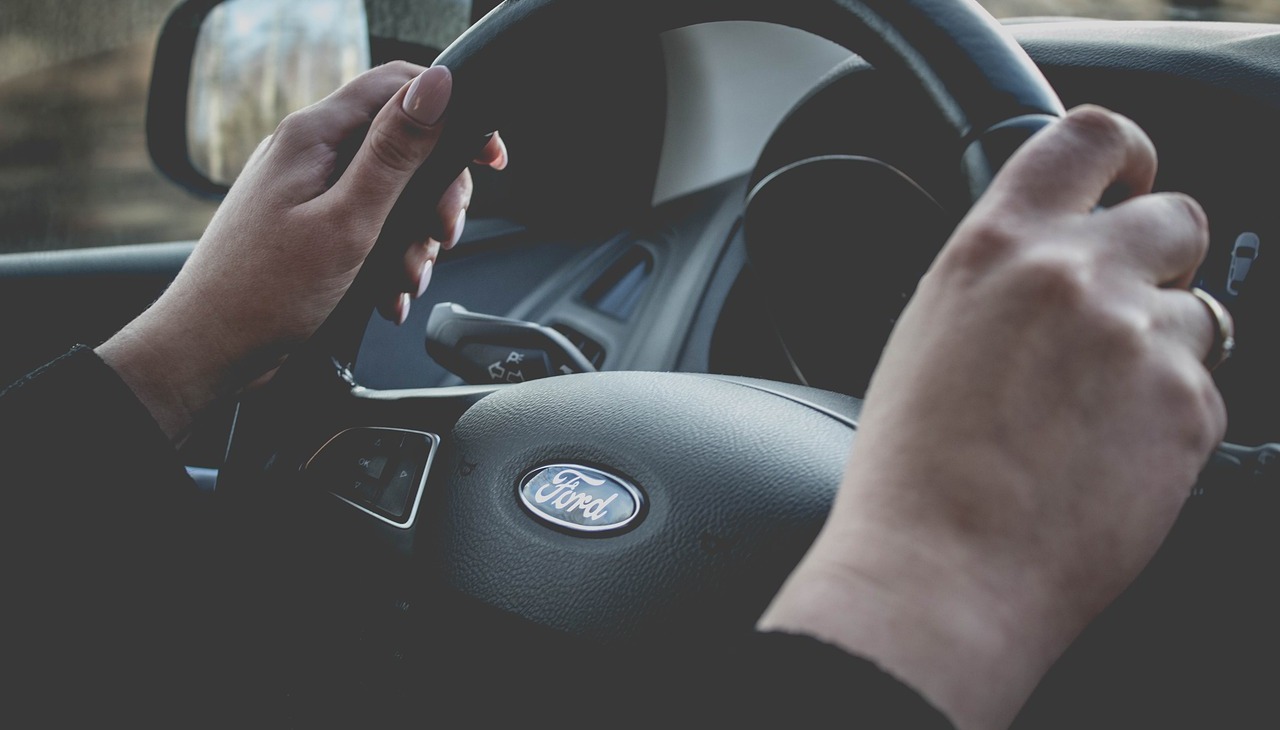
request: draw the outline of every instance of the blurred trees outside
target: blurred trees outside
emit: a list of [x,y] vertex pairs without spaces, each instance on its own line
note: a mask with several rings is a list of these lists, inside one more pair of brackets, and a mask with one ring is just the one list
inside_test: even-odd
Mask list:
[[288,113],[314,103],[370,67],[369,34],[362,0],[309,0],[305,5],[292,0],[233,0],[215,8],[205,21],[195,48],[188,108],[187,134],[193,163],[207,178],[227,186],[234,181],[254,150]]

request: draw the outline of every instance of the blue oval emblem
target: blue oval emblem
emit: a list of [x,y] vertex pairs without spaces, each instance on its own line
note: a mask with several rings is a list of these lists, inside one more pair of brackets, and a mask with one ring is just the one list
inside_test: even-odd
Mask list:
[[522,479],[519,490],[520,499],[532,514],[552,524],[572,530],[597,533],[619,529],[631,523],[640,513],[643,499],[638,489],[624,480],[594,468],[570,464],[555,464],[536,468]]

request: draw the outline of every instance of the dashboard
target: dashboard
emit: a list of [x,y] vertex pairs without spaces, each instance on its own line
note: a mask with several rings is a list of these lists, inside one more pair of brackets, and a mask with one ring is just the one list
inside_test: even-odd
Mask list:
[[[791,29],[752,23],[715,23],[666,33],[656,44],[597,50],[601,63],[581,72],[599,93],[567,93],[559,101],[571,126],[533,118],[504,131],[514,162],[501,176],[477,170],[476,208],[465,240],[438,263],[442,270],[403,328],[372,318],[355,369],[356,380],[369,388],[397,390],[462,382],[426,355],[422,336],[432,303],[452,301],[479,312],[533,321],[559,330],[604,370],[667,370],[761,377],[860,396],[895,318],[955,220],[962,201],[954,140],[947,139],[917,93],[827,41]],[[1280,25],[1025,19],[1006,23],[1069,106],[1092,102],[1126,114],[1146,129],[1161,156],[1157,189],[1187,192],[1202,202],[1211,221],[1212,244],[1196,282],[1226,304],[1237,321],[1238,349],[1215,374],[1231,414],[1228,440],[1243,443],[1279,442],[1280,349],[1267,345],[1280,311],[1280,272],[1269,249],[1280,245],[1280,143]],[[876,194],[887,186],[838,171],[811,177],[770,211],[756,194],[780,169],[819,155],[872,160],[906,182],[892,206]],[[787,252],[790,269],[760,265],[761,237]],[[600,80],[625,81],[626,94]]]

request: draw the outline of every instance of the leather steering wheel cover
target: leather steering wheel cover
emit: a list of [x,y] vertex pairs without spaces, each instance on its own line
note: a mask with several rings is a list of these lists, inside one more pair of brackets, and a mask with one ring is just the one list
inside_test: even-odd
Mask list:
[[[466,412],[451,434],[456,450],[443,507],[428,529],[439,537],[444,578],[458,591],[539,624],[601,642],[749,629],[813,540],[830,507],[855,430],[847,422],[807,403],[711,376],[664,373],[614,372],[556,377],[507,388],[487,396]],[[517,497],[518,483],[531,468],[564,462],[598,468],[630,481],[647,496],[648,512],[627,532],[603,537],[565,533],[529,515]]]
[[904,73],[921,87],[964,145],[1003,121],[1029,115],[1062,116],[1063,107],[1052,87],[1023,50],[975,0],[656,0],[603,1],[599,0],[508,0],[489,13],[439,55],[435,64],[447,65],[455,75],[453,106],[460,114],[450,117],[449,130],[472,137],[503,127],[505,90],[529,80],[511,69],[511,59],[525,59],[535,68],[539,48],[574,33],[656,33],[699,23],[732,20],[751,20],[786,25],[822,36],[862,56],[879,69]]

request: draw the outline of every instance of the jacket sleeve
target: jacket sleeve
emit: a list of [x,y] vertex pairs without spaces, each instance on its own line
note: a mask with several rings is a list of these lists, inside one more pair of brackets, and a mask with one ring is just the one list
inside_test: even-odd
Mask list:
[[712,644],[684,665],[678,675],[687,706],[695,709],[703,726],[781,727],[910,728],[914,730],[950,730],[954,725],[919,693],[874,662],[807,635],[765,631]]
[[44,514],[86,500],[109,509],[158,504],[177,507],[200,495],[171,445],[150,414],[124,382],[90,348],[79,345],[0,391],[0,427],[5,435],[6,481],[22,478],[29,488],[21,490],[21,501]]
[[182,637],[206,620],[201,608],[211,550],[207,498],[188,476],[177,453],[149,413],[124,382],[90,348],[79,346],[0,391],[0,480],[5,498],[0,510],[0,574],[5,590],[2,604],[4,665],[16,669],[21,680],[8,684],[6,698],[49,710],[68,708],[73,697],[89,703],[136,701],[125,693],[91,697],[93,687],[120,687],[127,665],[150,667],[138,676],[163,675],[155,668],[180,666],[174,655],[194,648]]

